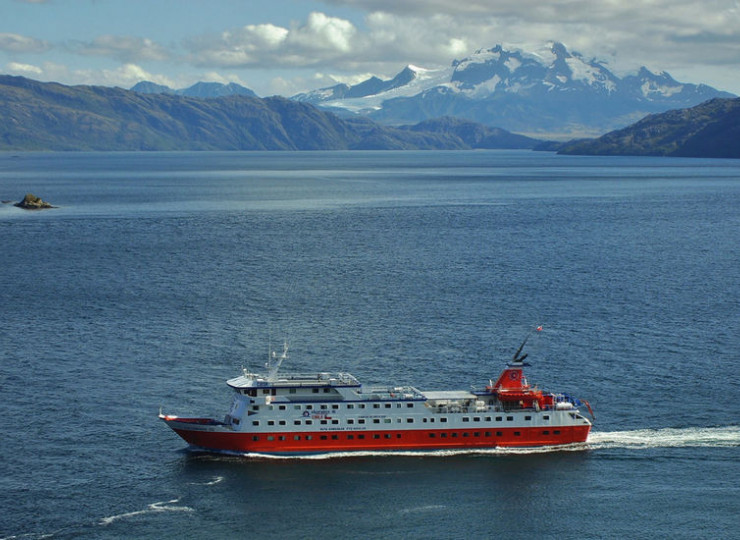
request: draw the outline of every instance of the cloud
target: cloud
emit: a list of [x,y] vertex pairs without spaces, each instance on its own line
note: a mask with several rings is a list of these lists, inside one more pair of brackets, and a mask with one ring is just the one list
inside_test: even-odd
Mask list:
[[322,65],[337,62],[356,53],[361,48],[358,29],[350,22],[344,19],[328,16],[322,13],[312,12],[303,24],[296,24],[288,28],[268,24],[250,25],[226,31],[217,36],[202,36],[186,41],[185,46],[190,52],[189,61],[195,65],[202,66],[231,67],[260,67],[264,68],[285,67],[302,67]]
[[0,33],[0,50],[13,53],[41,53],[50,49],[51,47],[48,42],[13,33]]
[[37,66],[29,64],[20,63],[16,62],[10,62],[5,66],[5,71],[11,74],[17,75],[28,76],[38,76],[43,74],[43,70]]
[[70,44],[70,49],[79,54],[87,56],[98,56],[109,57],[127,63],[135,62],[167,60],[172,56],[164,47],[147,38],[125,36],[104,35],[96,37],[92,42],[74,42]]

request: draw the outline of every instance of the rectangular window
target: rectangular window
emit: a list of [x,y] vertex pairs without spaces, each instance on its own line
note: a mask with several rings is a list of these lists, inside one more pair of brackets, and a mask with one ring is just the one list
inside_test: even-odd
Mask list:
[[518,431],[515,431],[514,434],[514,436],[519,436],[522,434]]
[[525,421],[528,421],[532,419],[533,418],[529,415],[528,415],[524,417]]
[[274,441],[274,437],[272,436],[268,436],[267,439],[269,441]]
[[380,408],[380,404],[376,404],[378,403],[374,404],[373,403],[373,408]]
[[412,403],[407,403],[407,407],[409,408],[413,408],[414,406],[414,404]]
[[301,436],[297,435],[295,435],[294,437],[294,441],[295,440],[297,441],[301,439]]
[[440,422],[447,422],[447,418],[445,417],[441,417],[440,420]]
[[306,440],[312,440],[312,436],[311,435],[307,435],[306,438]]
[[365,404],[360,404],[359,407],[360,409],[364,409],[365,408]]
[[458,437],[458,433],[454,432],[450,435],[454,438]]
[[259,441],[259,436],[253,436],[252,439],[254,441]]
[[295,420],[294,423],[294,425],[301,425],[301,421],[299,420]]
[[326,440],[329,438],[325,435],[321,435],[320,438],[320,440]]
[[465,432],[463,433],[463,437],[468,437],[469,435],[469,433]]
[[306,420],[305,423],[307,425],[312,425],[312,420]]
[[553,434],[558,435],[561,433],[560,430],[555,430],[554,429]]
[[284,436],[279,436],[279,440],[282,441],[286,440],[286,437]]
[[306,410],[312,410],[313,408],[313,406],[309,404],[310,405],[306,405]]
[[354,435],[348,435],[347,438],[349,440],[354,440]]
[[480,432],[474,432],[474,437],[480,437]]
[[436,434],[435,436],[435,433],[429,433],[429,437],[431,438],[435,438]]
[[333,404],[332,407],[333,410],[337,410],[339,409],[339,405],[335,404]]
[[392,404],[388,403],[386,403],[385,406],[385,408],[391,408]]
[[359,436],[358,434],[358,439],[363,440],[361,439],[365,439],[365,435],[364,434],[360,434]]
[[490,432],[485,432],[485,437],[491,437],[492,433]]
[[365,424],[365,419],[359,419],[358,422],[358,424]]
[[267,422],[268,426],[274,426],[275,424],[276,423],[272,420],[270,420]]
[[326,420],[320,420],[320,424],[323,425],[327,425],[328,423],[328,421]]
[[445,433],[441,433],[440,436],[442,438],[446,438],[447,436],[447,434]]
[[338,435],[332,435],[332,440],[338,440],[339,436],[338,438]]
[[549,430],[545,430],[541,433],[544,435],[548,435],[550,434]]
[[378,434],[374,434],[373,437],[375,439],[379,439],[380,437],[380,435]]
[[354,404],[348,404],[347,407],[347,409],[354,409]]
[[284,405],[280,405],[279,408],[279,410],[286,410],[286,406]]
[[413,423],[414,421],[414,419],[412,418],[407,418],[407,423]]
[[354,424],[354,419],[347,419],[347,424]]
[[296,394],[296,389],[294,388],[290,388],[289,391],[290,394]]
[[297,410],[301,410],[301,406],[299,405],[294,405],[294,409]]
[[503,436],[503,433],[501,431],[497,431],[496,434],[497,437],[499,437]]
[[492,418],[490,417],[485,417],[485,421],[487,422],[491,422]]
[[374,419],[373,418],[373,423],[378,424],[380,423],[380,419],[376,419],[378,418]]
[[264,395],[268,395],[270,394],[270,390],[268,389],[263,389],[262,394]]
[[506,417],[507,421],[513,421],[514,419],[514,417],[512,416],[508,416]]
[[335,425],[339,424],[339,420],[333,419],[332,422],[333,425]]
[[474,417],[473,420],[474,422],[478,422],[480,421],[480,417]]
[[259,426],[260,422],[257,420],[253,421],[252,422],[253,426]]
[[286,421],[282,420],[280,422],[279,420],[279,425],[285,426],[286,425]]
[[313,388],[312,391],[314,393],[319,393],[319,389],[317,388]]
[[328,409],[328,406],[326,404],[322,404],[321,406],[320,404],[320,409],[324,410]]
[[330,391],[330,389],[328,388],[324,388],[323,391],[325,393],[329,393]]
[[392,419],[390,418],[385,418],[384,421],[384,423],[391,423],[392,421]]
[[497,422],[499,422],[503,421],[503,417],[499,416],[497,416],[496,419]]
[[388,439],[389,439],[393,436],[390,434],[385,434],[385,438]]
[[463,417],[462,420],[464,422],[468,422],[470,421],[469,417]]
[[543,418],[545,420],[549,420],[550,418],[550,416],[548,415],[544,415]]

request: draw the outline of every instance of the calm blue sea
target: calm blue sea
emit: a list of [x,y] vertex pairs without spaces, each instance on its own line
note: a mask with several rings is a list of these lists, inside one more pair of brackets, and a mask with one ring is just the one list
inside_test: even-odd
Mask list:
[[[740,161],[625,157],[573,157],[523,151],[455,152],[175,153],[0,153],[0,199],[18,201],[29,191],[59,207],[32,213],[0,203],[0,538],[679,538],[739,538],[740,528]],[[495,377],[531,327],[545,325],[529,342],[530,382],[591,401],[597,419],[588,445],[579,450],[341,456],[297,459],[256,459],[196,454],[157,418],[157,413],[224,416],[232,399],[224,382],[245,367],[258,369],[286,338],[292,346],[285,370],[350,372],[367,384],[410,384],[423,390],[466,389]]]

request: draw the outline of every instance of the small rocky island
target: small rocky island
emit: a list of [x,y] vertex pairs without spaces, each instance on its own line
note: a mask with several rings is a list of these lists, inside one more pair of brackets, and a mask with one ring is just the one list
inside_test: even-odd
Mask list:
[[56,208],[49,203],[44,201],[40,198],[28,192],[23,199],[19,202],[14,204],[14,206],[25,209],[32,210],[38,210],[43,209]]

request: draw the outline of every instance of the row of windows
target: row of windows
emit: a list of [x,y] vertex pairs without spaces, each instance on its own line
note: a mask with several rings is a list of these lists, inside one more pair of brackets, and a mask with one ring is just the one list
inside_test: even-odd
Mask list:
[[[326,404],[322,404],[318,406],[318,410],[339,410],[340,406],[339,404],[333,404],[330,406]],[[314,410],[314,405],[310,404],[304,406],[297,404],[292,406],[294,410]],[[350,403],[345,405],[345,409],[355,409],[355,406],[360,409],[365,409],[367,404],[361,403],[358,404]],[[268,410],[287,410],[288,406],[286,405],[269,405]],[[382,408],[392,408],[393,403],[384,403]],[[373,403],[372,408],[377,409],[381,408],[381,403]],[[407,408],[414,408],[414,403],[406,402],[405,404]],[[260,409],[260,405],[254,405],[251,409],[256,411]],[[400,408],[404,405],[401,403],[396,403],[396,408]]]
[[[337,419],[322,419],[317,421],[321,425],[337,425],[341,422]],[[274,425],[287,426],[287,420],[269,420],[265,422],[269,426],[276,426]],[[365,419],[354,419],[350,418],[345,420],[346,424],[350,425],[367,423]],[[294,420],[292,425],[313,425],[314,420],[309,419],[303,420]],[[392,418],[387,418],[383,419],[375,418],[371,422],[375,424],[386,423],[392,423]],[[486,422],[491,422],[493,417],[488,416],[486,417],[472,417],[472,422],[479,422],[483,419]],[[421,419],[423,423],[435,423],[436,417],[425,417]],[[439,422],[444,423],[448,421],[447,417],[439,417]],[[498,416],[494,418],[496,422],[502,422],[504,417]],[[414,418],[408,417],[405,423],[414,423]],[[255,419],[251,424],[259,427],[260,421]],[[471,417],[462,417],[462,422],[469,422]],[[507,416],[506,421],[514,421],[514,416]],[[533,418],[529,415],[524,417],[524,421],[529,421]],[[549,416],[543,416],[543,420],[549,420]],[[396,421],[401,422],[400,417]]]
[[[463,437],[494,437],[493,432],[488,431],[484,432],[453,432],[429,433],[428,438],[447,438],[448,436],[452,438]],[[366,438],[379,439],[381,438],[390,439],[394,438],[393,434],[389,433],[383,434],[348,434],[344,436],[344,440],[365,440]],[[319,440],[340,440],[340,434],[333,434],[331,435],[321,435],[317,436],[311,435],[295,435],[291,438],[296,441],[304,440],[308,441],[316,439]],[[263,438],[268,441],[272,441],[276,440],[283,441],[288,440],[288,436],[276,436],[270,435]],[[502,437],[504,432],[496,430],[495,437]],[[554,430],[551,435],[561,435],[561,430]],[[261,440],[261,436],[255,435],[251,440],[256,441]],[[543,430],[541,435],[549,435],[552,433],[548,430]],[[402,434],[397,432],[394,437],[401,440]],[[513,436],[521,436],[521,431],[514,431]]]

